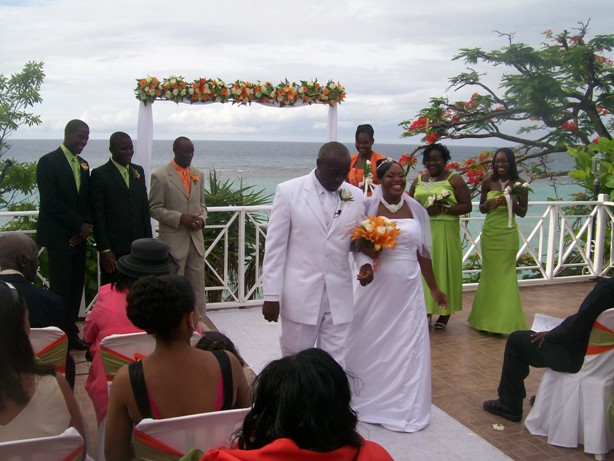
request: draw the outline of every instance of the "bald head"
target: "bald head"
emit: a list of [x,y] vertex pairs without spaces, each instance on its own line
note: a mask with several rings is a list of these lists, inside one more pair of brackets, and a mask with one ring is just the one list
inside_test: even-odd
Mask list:
[[318,155],[316,173],[316,177],[323,187],[329,191],[336,191],[345,180],[349,171],[351,162],[349,150],[342,144],[338,142],[328,142],[321,147]]
[[0,269],[3,270],[9,269],[16,270],[22,273],[27,280],[34,281],[38,264],[38,249],[36,243],[29,237],[23,233],[15,232],[5,233],[0,235]]
[[324,144],[320,149],[318,155],[318,160],[322,160],[341,159],[347,158],[348,163],[350,160],[350,153],[348,149],[341,143],[334,141]]

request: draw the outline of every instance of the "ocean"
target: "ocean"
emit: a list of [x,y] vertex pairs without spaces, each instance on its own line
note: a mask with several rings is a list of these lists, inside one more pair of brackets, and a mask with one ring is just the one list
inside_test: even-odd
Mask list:
[[[207,179],[209,170],[216,169],[219,178],[224,180],[229,179],[258,190],[262,189],[267,194],[274,195],[276,185],[286,180],[306,174],[314,168],[320,143],[304,142],[201,141],[196,140],[193,166],[203,170]],[[61,144],[62,140],[31,140],[9,139],[12,148],[2,159],[11,158],[21,162],[36,162],[42,155],[55,149]],[[568,177],[557,178],[556,188],[547,180],[540,180],[532,183],[532,192],[529,199],[533,201],[540,201],[552,198],[563,200],[569,199],[569,194],[581,190],[580,186],[574,185]],[[88,160],[91,168],[95,168],[108,161],[110,154],[108,150],[108,140],[91,139],[81,155]],[[172,140],[154,140],[151,165],[152,170],[169,162],[173,156],[172,151]],[[376,143],[373,150],[396,159],[405,153],[412,152],[416,145],[408,144],[382,144]],[[454,146],[448,145],[452,155],[452,161],[459,161],[479,153],[490,147]],[[552,160],[551,167],[555,170],[569,171],[573,166],[573,160],[565,155],[558,155]],[[422,168],[420,164],[419,167],[409,173],[408,186]],[[352,154],[356,151],[353,143],[345,143]]]

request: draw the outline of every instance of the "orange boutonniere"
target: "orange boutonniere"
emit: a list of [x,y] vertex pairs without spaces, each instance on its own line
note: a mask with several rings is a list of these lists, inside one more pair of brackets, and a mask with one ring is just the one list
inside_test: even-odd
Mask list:
[[193,172],[190,176],[190,179],[195,183],[197,182],[199,178],[198,174],[194,173]]
[[83,162],[81,162],[80,165],[83,170],[87,172],[89,169],[89,165],[87,163]]

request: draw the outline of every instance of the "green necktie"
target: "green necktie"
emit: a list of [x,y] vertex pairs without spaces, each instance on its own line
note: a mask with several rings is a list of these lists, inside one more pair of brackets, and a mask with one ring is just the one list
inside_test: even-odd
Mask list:
[[76,156],[74,156],[71,160],[72,168],[77,190],[79,193],[80,188],[80,184],[81,180],[80,175],[81,175],[80,168],[81,168],[78,160]]
[[122,176],[125,182],[127,187],[129,188],[129,171],[127,167],[125,167],[120,169]]

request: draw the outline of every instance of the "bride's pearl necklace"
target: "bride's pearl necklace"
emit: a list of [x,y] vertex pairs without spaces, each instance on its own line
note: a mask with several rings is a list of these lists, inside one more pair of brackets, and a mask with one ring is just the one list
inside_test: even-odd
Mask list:
[[402,207],[404,203],[403,197],[401,197],[399,202],[396,204],[389,204],[382,196],[381,201],[381,202],[389,212],[393,214],[399,211]]

